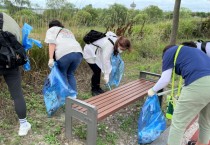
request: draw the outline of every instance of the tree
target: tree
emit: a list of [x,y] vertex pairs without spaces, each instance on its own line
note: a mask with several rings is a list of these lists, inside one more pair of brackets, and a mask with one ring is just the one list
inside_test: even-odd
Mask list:
[[89,25],[91,21],[92,17],[91,14],[83,10],[80,10],[79,13],[78,11],[76,15],[74,15],[74,20],[76,20],[76,23],[80,25]]
[[124,6],[120,4],[114,4],[112,5],[107,9],[103,11],[102,20],[103,23],[107,25],[105,26],[109,26],[115,24],[119,26],[121,26],[125,24],[127,19],[127,15],[128,9]]
[[180,7],[180,18],[188,18],[192,17],[192,11],[190,9],[182,7],[181,9]]
[[63,8],[66,4],[67,2],[68,4],[67,0],[47,0],[46,4],[47,8],[52,9],[61,9],[62,6]]
[[145,22],[148,18],[148,15],[145,13],[143,12],[138,14],[133,18],[135,19],[133,19],[136,24],[141,24]]
[[171,31],[170,43],[171,45],[175,45],[176,44],[176,40],[177,34],[179,23],[179,13],[181,2],[181,0],[176,0],[175,2],[173,16],[172,33]]
[[16,12],[21,10],[27,7],[31,7],[31,4],[29,0],[3,0],[0,2],[3,2],[6,7],[11,15],[14,15]]
[[86,6],[81,10],[83,10],[87,12],[91,15],[91,19],[92,18],[90,23],[92,24],[96,24],[98,19],[98,13],[97,9],[93,8],[91,4],[90,4]]
[[163,16],[163,10],[162,10],[157,6],[152,5],[148,7],[143,10],[143,12],[147,14],[148,15],[148,19],[149,19],[154,22],[155,21],[158,19],[161,19]]

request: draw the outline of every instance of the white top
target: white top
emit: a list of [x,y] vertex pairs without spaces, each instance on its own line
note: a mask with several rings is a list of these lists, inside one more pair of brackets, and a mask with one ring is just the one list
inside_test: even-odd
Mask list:
[[5,13],[3,13],[3,29],[2,27],[3,31],[7,31],[11,33],[16,36],[17,39],[20,43],[21,34],[20,30],[21,30],[19,26],[15,20],[11,17]]
[[[210,56],[210,42],[207,42],[205,50],[206,50],[206,53],[209,58]],[[203,43],[199,42],[196,42],[197,48],[201,50],[202,52],[201,48],[201,44]]]
[[165,71],[162,72],[161,77],[155,85],[154,84],[153,91],[157,92],[162,89],[166,87],[170,82],[172,74],[172,70],[174,69],[170,68],[172,69],[169,69]]
[[[112,54],[113,54],[114,48],[113,50],[114,45],[107,39],[109,38],[115,43],[117,39],[117,35],[112,32],[107,32],[106,35],[107,37],[102,38],[92,43],[95,45],[89,44],[87,44],[85,45],[83,55],[84,53],[84,60],[85,58],[87,62],[91,64],[97,64],[98,66],[104,74],[105,76],[109,76],[109,75],[111,72],[112,68],[110,59]],[[93,46],[96,45],[98,46]],[[96,47],[99,46],[98,48]]]
[[[82,49],[80,45],[76,40],[74,35],[70,30],[63,28],[55,26],[47,30],[45,41],[47,43],[51,43],[56,44],[55,52],[56,60],[58,60],[65,55],[74,52],[81,52],[82,54]],[[60,30],[60,34],[59,32]],[[56,35],[58,34],[58,36]],[[57,39],[56,37],[57,36]]]

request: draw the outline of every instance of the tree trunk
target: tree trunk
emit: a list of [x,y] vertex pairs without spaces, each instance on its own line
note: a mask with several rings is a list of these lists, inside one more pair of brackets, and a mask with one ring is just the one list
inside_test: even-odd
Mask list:
[[179,22],[179,13],[181,2],[181,0],[175,0],[174,10],[173,15],[173,22],[171,35],[170,39],[170,43],[171,45],[175,45],[176,43],[176,39],[178,30]]

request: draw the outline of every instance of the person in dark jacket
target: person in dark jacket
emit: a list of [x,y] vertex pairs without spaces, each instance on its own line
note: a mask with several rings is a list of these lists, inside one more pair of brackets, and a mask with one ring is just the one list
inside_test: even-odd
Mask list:
[[[26,116],[26,105],[22,90],[21,83],[22,79],[21,78],[21,74],[19,68],[20,67],[13,68],[7,69],[9,68],[5,68],[2,66],[0,66],[0,76],[3,76],[5,80],[9,90],[10,94],[14,101],[14,107],[19,119],[20,125],[18,133],[19,136],[25,136],[31,128],[31,124],[27,121]],[[3,17],[3,21],[2,30],[10,32],[15,35],[18,41],[20,41],[21,35],[19,26],[14,19],[5,13],[1,13],[1,14]]]

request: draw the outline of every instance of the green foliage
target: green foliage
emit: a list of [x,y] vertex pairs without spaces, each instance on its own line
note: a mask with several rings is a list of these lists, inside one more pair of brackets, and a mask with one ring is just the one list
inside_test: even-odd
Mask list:
[[192,18],[192,11],[190,9],[182,7],[181,9],[180,7],[180,18],[188,18],[188,20],[191,16]]
[[29,9],[23,9],[19,11],[14,14],[13,17],[15,20],[19,21],[20,24],[22,21],[22,25],[24,23],[31,23],[35,24],[34,21],[37,20],[38,20],[38,15],[31,10]]
[[163,15],[163,10],[162,10],[157,6],[152,5],[148,7],[143,10],[143,12],[145,12],[148,16],[149,21],[155,22],[160,19],[162,19]]
[[88,5],[81,10],[83,10],[87,12],[92,16],[90,18],[92,19],[90,19],[88,24],[91,25],[96,25],[98,20],[98,17],[100,13],[97,9],[93,8],[91,4]]
[[149,17],[147,13],[144,13],[142,12],[138,14],[133,18],[135,19],[133,19],[136,24],[141,24],[149,18],[147,17]]
[[90,23],[92,19],[92,17],[90,13],[84,10],[79,10],[81,11],[78,11],[74,17],[74,18],[76,22],[76,24],[81,25],[85,25],[86,26],[90,25]]
[[124,6],[120,4],[115,4],[113,5],[112,5],[107,9],[104,10],[102,15],[101,18],[101,23],[102,21],[101,25],[103,23],[105,27],[112,25],[122,26],[126,23],[127,17],[127,15],[128,9]]
[[73,128],[73,131],[75,134],[77,136],[81,139],[86,139],[87,133],[86,135],[87,131],[87,126],[83,124],[79,125],[78,125]]
[[55,145],[60,145],[60,144],[57,138],[56,139],[56,135],[52,133],[50,133],[46,135],[45,134],[44,138],[47,143]]
[[108,126],[107,127],[104,123],[100,123],[98,126],[98,136],[101,138],[97,139],[97,144],[101,145],[112,144],[116,144],[115,141],[116,143],[116,139],[118,139],[118,135],[117,137],[116,133],[112,132],[110,132]]
[[63,6],[64,8],[67,2],[67,0],[47,0],[46,3],[47,8],[54,9],[54,10],[57,9],[61,9]]
[[200,29],[199,33],[200,32],[202,37],[204,37],[209,38],[210,36],[210,18],[206,19],[205,21],[201,22],[199,29],[200,27],[199,31]]
[[196,20],[192,19],[181,19],[180,22],[180,26],[178,32],[178,38],[183,39],[189,39],[194,38],[194,34],[195,34],[197,30],[198,32],[198,22]]

